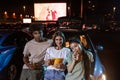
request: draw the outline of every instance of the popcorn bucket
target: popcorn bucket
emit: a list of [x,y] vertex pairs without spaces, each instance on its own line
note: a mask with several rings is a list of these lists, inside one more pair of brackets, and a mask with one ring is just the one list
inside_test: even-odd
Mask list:
[[54,66],[55,65],[59,64],[63,62],[63,58],[55,58],[54,62]]

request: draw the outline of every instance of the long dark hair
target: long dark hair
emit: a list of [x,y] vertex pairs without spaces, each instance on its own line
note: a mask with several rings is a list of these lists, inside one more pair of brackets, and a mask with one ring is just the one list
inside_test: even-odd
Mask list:
[[85,70],[85,79],[88,80],[89,80],[89,77],[91,69],[91,63],[85,49],[80,40],[78,37],[72,37],[69,41],[70,44],[75,42],[76,43],[80,44],[80,45],[82,49],[81,48],[83,55],[82,53],[83,57],[84,64]]
[[57,30],[54,34],[52,39],[53,39],[52,47],[53,46],[57,47],[55,46],[57,46],[55,42],[55,38],[58,36],[61,36],[63,38],[63,42],[62,46],[65,47],[65,37],[63,33],[64,32],[58,31]]

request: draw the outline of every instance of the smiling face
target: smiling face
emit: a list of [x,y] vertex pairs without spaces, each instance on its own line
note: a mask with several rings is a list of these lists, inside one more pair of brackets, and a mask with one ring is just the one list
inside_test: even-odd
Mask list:
[[56,36],[55,38],[55,42],[56,46],[61,47],[62,47],[63,42],[63,38],[60,36]]
[[71,50],[74,52],[78,51],[76,52],[80,53],[82,52],[82,50],[81,45],[76,42],[72,42],[70,45]]

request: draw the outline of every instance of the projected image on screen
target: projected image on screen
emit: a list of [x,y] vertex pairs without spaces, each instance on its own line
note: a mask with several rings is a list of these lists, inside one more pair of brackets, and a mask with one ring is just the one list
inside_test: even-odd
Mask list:
[[34,8],[35,20],[38,21],[55,21],[59,18],[58,17],[66,16],[66,3],[36,3],[34,4]]

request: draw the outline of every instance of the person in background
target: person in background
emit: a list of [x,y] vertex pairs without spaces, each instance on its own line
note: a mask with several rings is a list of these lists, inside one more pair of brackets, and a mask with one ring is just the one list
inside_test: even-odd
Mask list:
[[67,63],[67,68],[68,72],[66,76],[65,80],[90,80],[90,66],[91,62],[95,61],[93,60],[93,56],[92,53],[84,49],[84,48],[81,42],[79,41],[81,40],[76,37],[73,38],[72,38],[69,40],[70,48],[72,51],[72,53],[67,55],[69,56],[66,57],[66,58],[68,65]]
[[66,55],[70,53],[70,49],[65,47],[65,38],[63,33],[59,31],[58,31],[54,33],[53,38],[53,45],[51,47],[47,48],[46,53],[44,60],[45,60],[45,64],[47,67],[44,77],[44,80],[65,80],[65,73],[64,72],[66,68],[66,65],[64,64],[65,62],[64,63]]
[[24,54],[23,61],[24,63],[21,75],[20,80],[44,80],[42,79],[43,77],[43,65],[42,67],[43,63],[46,49],[51,45],[52,41],[52,40],[47,39],[43,37],[43,25],[41,24],[32,24],[30,27],[30,31],[33,36],[33,39],[26,43],[25,48],[24,46],[23,56]]

